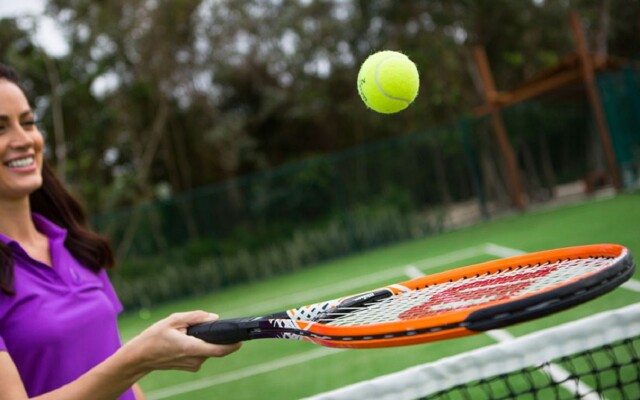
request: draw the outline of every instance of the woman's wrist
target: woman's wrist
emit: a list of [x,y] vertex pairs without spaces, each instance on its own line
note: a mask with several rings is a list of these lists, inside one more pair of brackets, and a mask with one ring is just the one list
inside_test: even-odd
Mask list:
[[113,365],[113,368],[125,376],[127,380],[131,379],[135,383],[154,369],[145,362],[144,354],[134,347],[136,346],[125,345],[111,356],[108,363]]

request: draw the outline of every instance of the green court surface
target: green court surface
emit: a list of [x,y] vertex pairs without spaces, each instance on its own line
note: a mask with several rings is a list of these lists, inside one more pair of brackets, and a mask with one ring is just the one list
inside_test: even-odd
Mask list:
[[[125,342],[152,323],[174,312],[201,309],[218,313],[224,318],[258,315],[361,291],[408,279],[413,272],[427,274],[513,254],[577,245],[600,243],[617,243],[628,247],[635,254],[640,254],[640,237],[637,226],[640,221],[640,193],[631,193],[554,209],[540,210],[493,220],[470,227],[412,241],[400,243],[325,263],[285,276],[232,288],[200,297],[175,302],[152,309],[122,314],[120,321],[121,332]],[[226,358],[208,360],[198,373],[171,371],[154,372],[143,379],[141,385],[148,399],[211,399],[216,398],[251,399],[262,398],[295,399],[315,394],[494,343],[490,336],[482,334],[443,342],[375,350],[343,350],[322,348],[309,343],[284,340],[261,340],[244,343],[242,349]],[[630,286],[618,289],[587,304],[538,320],[518,325],[507,330],[513,335],[518,336],[604,311],[640,302],[639,288]],[[637,270],[633,281],[640,281],[640,274]]]

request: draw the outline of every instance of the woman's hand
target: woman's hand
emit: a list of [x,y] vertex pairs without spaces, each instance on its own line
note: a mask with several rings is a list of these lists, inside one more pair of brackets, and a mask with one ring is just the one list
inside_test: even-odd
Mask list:
[[218,319],[217,315],[201,311],[176,313],[152,325],[122,347],[119,351],[144,374],[154,370],[164,370],[173,369],[197,372],[206,359],[212,357],[223,357],[239,349],[241,344],[223,345],[210,344],[186,334],[187,328],[192,325],[205,322],[211,322]]

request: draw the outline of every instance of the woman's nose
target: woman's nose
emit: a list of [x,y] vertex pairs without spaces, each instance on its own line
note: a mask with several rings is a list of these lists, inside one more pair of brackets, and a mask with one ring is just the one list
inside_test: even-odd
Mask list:
[[22,148],[31,146],[33,143],[33,138],[29,134],[22,126],[18,124],[14,129],[12,129],[11,135],[10,146],[17,148]]

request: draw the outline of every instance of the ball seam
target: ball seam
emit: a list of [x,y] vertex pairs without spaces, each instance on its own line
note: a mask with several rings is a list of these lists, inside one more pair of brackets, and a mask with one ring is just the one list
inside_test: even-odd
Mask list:
[[393,96],[386,92],[383,88],[378,79],[379,71],[383,63],[391,59],[397,58],[402,59],[402,57],[395,55],[390,55],[379,62],[376,67],[375,76],[375,82],[378,88],[383,95],[388,98],[392,100],[401,101],[407,103],[407,104],[411,102],[407,99]]

